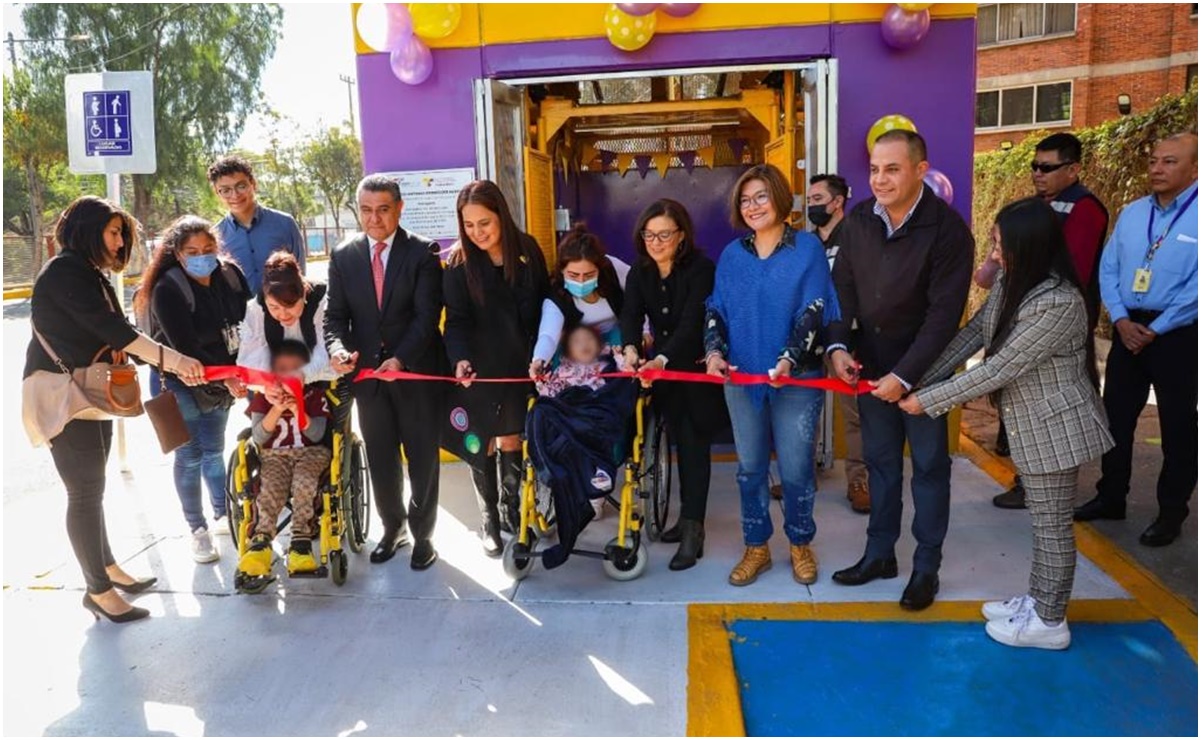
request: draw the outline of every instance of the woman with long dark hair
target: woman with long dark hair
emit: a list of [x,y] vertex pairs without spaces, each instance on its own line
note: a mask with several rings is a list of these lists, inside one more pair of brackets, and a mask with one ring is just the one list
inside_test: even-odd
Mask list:
[[[201,360],[206,365],[234,365],[239,351],[239,326],[245,316],[250,293],[244,275],[238,266],[222,253],[218,235],[209,221],[188,214],[170,224],[144,273],[134,309],[145,317],[155,339]],[[204,384],[193,388],[184,387],[179,377],[168,371],[165,380],[166,387],[174,392],[192,439],[174,452],[174,481],[191,536],[194,561],[207,564],[220,558],[213,545],[202,502],[202,482],[207,486],[217,531],[223,531],[226,513],[224,441],[227,421],[234,394],[244,395],[245,391],[237,381]],[[157,370],[151,370],[151,393],[158,394],[161,385]]]
[[[446,307],[445,344],[455,375],[467,387],[474,378],[523,377],[536,339],[543,303],[550,290],[545,260],[537,242],[517,227],[500,188],[490,181],[474,181],[462,189],[456,202],[460,239],[450,253],[443,277],[443,294]],[[474,412],[472,426],[486,442],[484,460],[471,466],[481,517],[481,537],[486,555],[499,558],[503,547],[499,532],[502,524],[511,532],[519,527],[516,511],[522,469],[520,434],[524,428],[528,397],[533,391],[533,384],[477,384],[464,392]],[[498,508],[502,481],[507,502],[502,513]],[[497,450],[504,475],[498,477]]]
[[[31,321],[35,336],[28,345],[24,379],[41,372],[58,373],[63,370],[48,353],[47,346],[67,368],[76,369],[98,361],[110,361],[117,350],[156,364],[162,356],[165,367],[186,383],[193,384],[203,380],[203,367],[196,359],[164,347],[131,326],[119,307],[120,302],[104,271],[121,272],[127,263],[130,249],[137,244],[137,224],[130,215],[105,199],[85,195],[68,206],[57,224],[55,236],[62,253],[45,264],[34,285],[31,303]],[[117,591],[135,595],[150,588],[157,579],[134,579],[117,564],[109,545],[103,508],[107,462],[112,440],[112,420],[71,419],[60,429],[37,429],[49,441],[52,457],[68,496],[66,523],[68,536],[87,583],[82,605],[97,617],[125,623],[150,616],[146,609],[131,606]],[[34,416],[31,408],[22,411],[27,420]]]
[[[703,374],[705,301],[713,291],[715,265],[697,246],[692,220],[682,203],[663,198],[647,206],[639,217],[632,235],[638,258],[627,279],[621,322],[623,351],[628,367],[676,370]],[[705,515],[710,484],[710,449],[714,433],[729,421],[721,388],[710,384],[661,381],[654,384],[654,405],[666,418],[677,453],[680,484],[681,511],[678,523],[663,533],[663,541],[680,543],[668,567],[672,570],[690,569],[703,554]],[[643,329],[649,320],[653,337],[650,347],[644,344]]]
[[[1001,266],[1000,276],[984,307],[963,327],[913,393],[899,403],[906,412],[936,417],[969,400],[987,395],[999,409],[1009,431],[1012,458],[1024,482],[1034,533],[1034,548],[1029,593],[1003,601],[987,602],[983,608],[987,633],[996,640],[1010,646],[1064,649],[1071,643],[1065,614],[1074,579],[1076,555],[1072,518],[1079,465],[1099,457],[1114,444],[1097,391],[1098,378],[1084,300],[1056,214],[1041,198],[1033,197],[1010,203],[998,213],[992,233],[992,256]],[[984,361],[952,378],[955,369],[982,348]]]

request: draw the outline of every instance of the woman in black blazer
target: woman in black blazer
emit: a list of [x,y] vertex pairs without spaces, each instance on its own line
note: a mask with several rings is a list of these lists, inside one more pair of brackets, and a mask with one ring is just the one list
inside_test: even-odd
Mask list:
[[[457,198],[459,241],[451,251],[443,277],[443,293],[446,309],[444,336],[447,352],[456,377],[466,386],[475,378],[524,377],[537,335],[543,299],[549,294],[549,279],[544,258],[534,238],[517,228],[500,188],[488,180],[467,184]],[[482,463],[471,467],[481,515],[481,537],[486,555],[500,557],[503,546],[499,533],[503,521],[507,530],[516,532],[520,525],[518,508],[522,465],[520,433],[524,430],[528,396],[534,392],[533,384],[478,384],[463,393],[479,418],[471,426],[482,431],[486,446]],[[496,458],[498,448],[504,474],[505,508],[498,512],[500,493]]]
[[[45,264],[35,282],[32,295],[31,321],[33,328],[64,364],[75,370],[96,360],[110,361],[114,349],[157,364],[161,354],[166,369],[190,385],[202,382],[204,368],[197,360],[160,345],[132,327],[120,308],[117,296],[104,271],[122,271],[132,246],[137,244],[137,224],[129,214],[99,197],[83,196],[68,206],[57,223],[55,236],[62,253]],[[82,605],[96,616],[115,622],[130,622],[150,616],[148,610],[130,605],[117,591],[135,595],[150,588],[157,579],[134,579],[119,566],[110,549],[103,510],[107,463],[112,437],[112,420],[70,419],[61,430],[38,429],[49,437],[52,459],[67,492],[67,534],[87,584]],[[27,378],[39,372],[62,372],[36,336],[29,343],[23,377]]]
[[[704,374],[703,325],[706,301],[713,289],[715,264],[697,249],[692,222],[683,204],[664,198],[648,206],[639,217],[633,238],[639,258],[628,277],[621,317],[622,344],[627,364],[644,368],[667,369]],[[681,514],[677,525],[663,533],[663,542],[679,542],[680,547],[668,566],[672,570],[690,569],[703,554],[704,520],[710,483],[710,447],[714,433],[729,423],[722,388],[708,384],[661,381],[654,385],[655,404],[667,418],[677,455],[681,492]],[[649,348],[643,342],[643,327],[648,318],[654,335]]]

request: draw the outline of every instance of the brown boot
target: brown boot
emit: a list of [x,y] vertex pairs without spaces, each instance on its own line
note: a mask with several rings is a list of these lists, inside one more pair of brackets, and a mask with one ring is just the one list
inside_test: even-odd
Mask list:
[[818,574],[818,565],[816,557],[810,545],[791,545],[790,550],[792,570],[794,579],[800,584],[809,585],[816,582]]
[[858,513],[867,514],[871,511],[870,493],[867,481],[862,479],[855,479],[848,484],[847,493],[847,497],[851,504],[852,510]]
[[770,551],[767,545],[760,546],[747,546],[741,561],[734,567],[728,579],[730,584],[736,586],[744,586],[753,583],[760,574],[770,569],[772,565]]

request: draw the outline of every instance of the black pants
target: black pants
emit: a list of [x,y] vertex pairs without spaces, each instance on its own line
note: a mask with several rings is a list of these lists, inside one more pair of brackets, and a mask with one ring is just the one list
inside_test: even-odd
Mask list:
[[69,539],[84,576],[88,593],[100,594],[113,588],[105,567],[115,564],[107,536],[103,504],[106,480],[106,466],[112,438],[112,421],[75,420],[68,423],[62,432],[51,440],[51,452],[54,463],[67,491],[68,500],[66,523]]
[[915,511],[912,532],[918,544],[913,557],[914,572],[937,573],[941,564],[942,546],[948,528],[951,462],[948,451],[948,436],[946,419],[907,415],[895,404],[885,402],[870,395],[860,395],[859,400],[861,431],[865,463],[868,468],[871,510],[867,532],[868,538],[865,555],[870,559],[895,557],[895,544],[899,538],[902,518],[903,460],[905,441],[909,443],[912,468],[911,487]]
[[687,409],[673,409],[668,418],[670,434],[677,453],[677,468],[680,485],[681,518],[704,523],[711,480],[711,453],[712,435],[700,429]]
[[1107,362],[1103,400],[1115,446],[1102,457],[1102,476],[1097,485],[1098,492],[1105,500],[1123,503],[1130,488],[1134,436],[1139,417],[1147,402],[1150,388],[1155,388],[1164,460],[1156,486],[1161,516],[1183,521],[1188,515],[1188,503],[1198,478],[1198,331],[1196,323],[1159,335],[1137,355],[1131,353],[1116,336]]
[[[443,389],[436,383],[366,381],[355,385],[355,398],[366,448],[376,507],[386,532],[397,532],[407,524],[415,541],[428,540],[432,536],[436,520],[439,486],[439,434]],[[403,503],[403,481],[400,452],[402,446],[408,465],[409,478],[412,488],[407,514]]]

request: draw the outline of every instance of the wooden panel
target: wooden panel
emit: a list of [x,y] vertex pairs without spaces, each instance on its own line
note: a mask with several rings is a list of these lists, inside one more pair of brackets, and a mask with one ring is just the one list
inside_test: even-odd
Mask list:
[[554,226],[554,182],[552,161],[549,155],[526,146],[525,153],[525,195],[527,232],[536,239],[546,258],[548,268],[553,269],[556,257],[556,244]]

